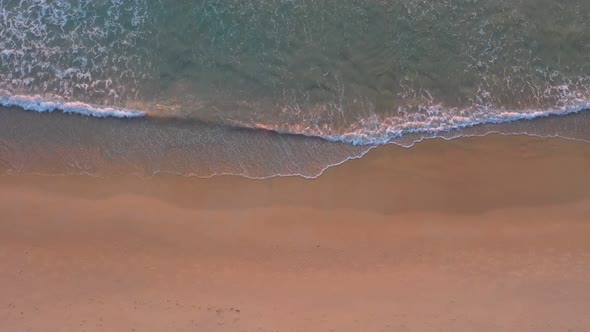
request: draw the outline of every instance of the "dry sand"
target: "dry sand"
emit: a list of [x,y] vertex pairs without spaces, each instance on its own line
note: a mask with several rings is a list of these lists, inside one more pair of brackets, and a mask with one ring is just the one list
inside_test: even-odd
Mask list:
[[0,176],[0,331],[426,331],[590,331],[590,144],[554,139],[492,136],[449,141],[426,141],[409,150],[393,146],[378,148],[362,158],[331,169],[318,179],[284,178],[249,180],[231,176],[203,179],[160,176],[146,180],[132,178],[98,179],[79,177]]

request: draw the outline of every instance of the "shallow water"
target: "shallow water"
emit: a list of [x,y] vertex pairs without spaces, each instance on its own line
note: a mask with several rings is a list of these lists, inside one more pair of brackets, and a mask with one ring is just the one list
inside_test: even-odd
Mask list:
[[[251,1],[229,0],[172,1],[116,0],[100,2],[89,0],[0,0],[0,105],[45,112],[60,111],[103,117],[128,117],[145,116],[150,119],[101,120],[31,117],[31,122],[56,122],[51,127],[69,126],[71,143],[49,131],[40,140],[56,139],[56,147],[81,144],[106,153],[116,145],[123,153],[109,158],[116,159],[128,154],[141,163],[133,166],[145,175],[161,170],[204,176],[227,173],[258,177],[292,174],[315,176],[326,167],[360,155],[375,145],[390,143],[409,145],[422,138],[436,136],[481,135],[493,131],[589,140],[584,113],[590,104],[590,2],[582,0],[452,0],[442,1],[414,0],[259,0]],[[162,168],[160,162],[152,165],[150,153],[169,145],[172,139],[175,146],[190,146],[175,164]],[[321,142],[315,139],[289,146],[305,139],[235,128],[253,128],[322,138],[336,143]],[[213,157],[203,164],[200,147],[224,146],[222,161]],[[14,117],[15,128],[25,128],[24,116],[10,112],[1,115],[7,121]],[[578,114],[560,120],[538,120],[549,115]],[[106,166],[91,165],[89,173],[101,173]],[[280,150],[274,142],[287,142],[288,150]],[[275,152],[259,154],[261,145]],[[136,146],[147,140],[151,148]],[[292,162],[277,160],[283,155]]]

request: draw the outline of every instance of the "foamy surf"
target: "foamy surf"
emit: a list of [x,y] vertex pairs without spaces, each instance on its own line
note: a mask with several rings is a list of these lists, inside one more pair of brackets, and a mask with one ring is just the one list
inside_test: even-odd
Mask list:
[[[378,145],[356,145],[300,135],[282,134],[267,130],[238,130],[234,127],[201,122],[155,118],[148,115],[135,121],[128,119],[100,120],[82,116],[73,116],[59,112],[36,114],[16,108],[0,110],[0,173],[17,174],[85,175],[97,176],[130,175],[149,177],[158,174],[169,174],[207,178],[222,175],[234,175],[252,179],[292,176],[311,178],[319,177],[326,170],[351,160],[360,158]],[[590,119],[590,112],[571,113],[567,115],[538,117],[533,120],[471,127],[467,129],[447,132],[436,135],[423,134],[405,135],[388,143],[410,148],[416,143],[427,139],[440,138],[449,140],[461,137],[484,136],[491,133],[506,135],[523,135],[541,137],[561,137],[566,139],[590,142],[590,134],[586,129]]]
[[129,118],[144,117],[146,113],[141,111],[105,106],[99,106],[77,101],[66,101],[59,99],[48,99],[38,95],[31,96],[21,95],[13,95],[5,91],[0,91],[0,105],[6,107],[16,107],[28,111],[42,112],[42,113],[58,111],[69,114],[75,114],[99,118],[111,117],[120,118]]
[[[319,138],[332,142],[337,142],[360,146],[374,146],[387,144],[406,135],[426,135],[430,137],[436,137],[446,133],[458,131],[469,128],[493,124],[499,125],[522,121],[531,121],[537,119],[554,116],[562,116],[590,110],[590,101],[580,101],[576,104],[543,110],[539,109],[519,110],[499,110],[489,109],[469,110],[445,109],[439,105],[427,107],[428,118],[418,119],[413,114],[405,117],[401,116],[380,117],[376,115],[362,119],[346,127],[340,128],[316,127],[304,124],[292,125],[255,123],[251,124],[230,119],[218,125],[242,128],[271,131],[279,134],[296,135]],[[50,99],[40,96],[12,95],[8,92],[0,90],[0,106],[18,108],[24,110],[44,113],[59,112],[98,118],[131,118],[146,117],[159,118],[158,114],[145,111],[109,106],[99,106],[77,101],[66,101],[58,98]]]
[[248,128],[268,130],[282,134],[301,135],[311,137],[318,137],[333,142],[341,142],[356,145],[384,145],[405,135],[414,134],[425,134],[435,137],[440,134],[488,124],[503,124],[520,121],[530,121],[541,118],[568,115],[590,110],[590,102],[585,101],[571,106],[542,110],[538,109],[522,110],[497,110],[489,109],[473,112],[467,116],[455,115],[463,113],[444,109],[437,107],[430,107],[428,118],[420,120],[397,116],[380,118],[376,115],[369,118],[363,119],[343,130],[298,125],[289,127],[275,124],[264,124],[260,123],[250,124],[233,122],[236,126]]

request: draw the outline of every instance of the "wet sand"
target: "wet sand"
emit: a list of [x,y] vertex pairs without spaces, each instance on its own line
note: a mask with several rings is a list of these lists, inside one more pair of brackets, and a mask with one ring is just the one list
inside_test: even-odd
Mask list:
[[231,176],[203,179],[161,176],[145,180],[132,177],[111,178],[27,176],[1,176],[0,186],[0,331],[499,331],[581,331],[590,329],[587,311],[590,300],[590,144],[563,140],[494,136],[489,137],[426,141],[410,149],[391,146],[374,149],[364,158],[330,169],[318,179],[286,178],[251,180]]

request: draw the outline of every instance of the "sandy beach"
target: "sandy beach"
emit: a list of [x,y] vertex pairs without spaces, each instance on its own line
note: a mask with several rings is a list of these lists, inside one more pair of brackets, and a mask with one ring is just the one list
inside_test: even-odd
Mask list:
[[0,332],[385,332],[412,331],[521,332],[590,332],[590,0],[410,0],[250,0],[163,1],[143,0],[0,0]]
[[590,144],[565,140],[491,135],[487,137],[424,141],[409,149],[388,145],[369,152],[365,157],[328,170],[314,181],[296,177],[253,180],[230,176],[201,179],[161,175],[148,179],[129,177],[106,178],[10,175],[0,176],[0,331],[499,331],[584,331],[590,329],[590,190]]

